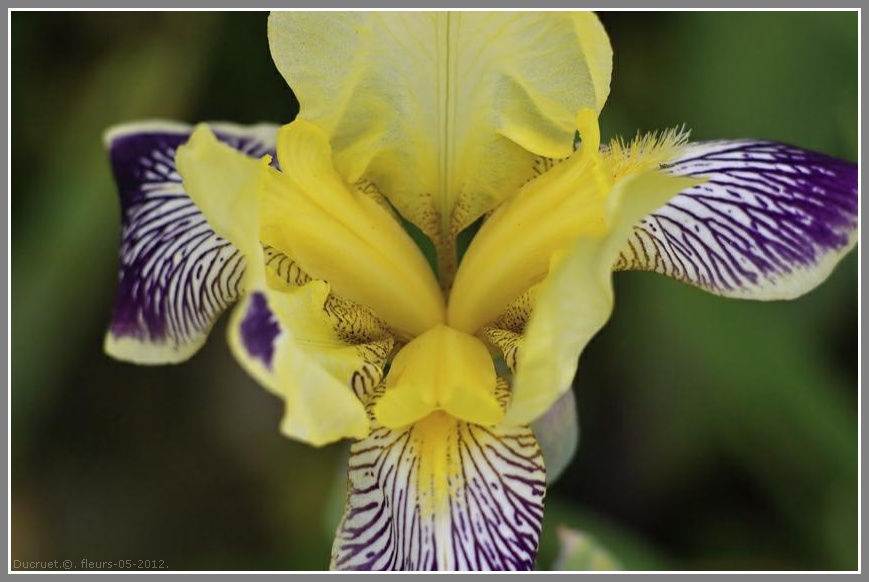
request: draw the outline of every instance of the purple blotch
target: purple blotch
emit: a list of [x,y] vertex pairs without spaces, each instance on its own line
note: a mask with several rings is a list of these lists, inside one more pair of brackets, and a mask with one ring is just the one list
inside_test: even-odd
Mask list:
[[240,327],[240,331],[242,342],[250,356],[261,361],[268,369],[272,368],[275,340],[280,332],[280,327],[274,315],[269,308],[264,294],[257,292],[252,295],[246,312]]

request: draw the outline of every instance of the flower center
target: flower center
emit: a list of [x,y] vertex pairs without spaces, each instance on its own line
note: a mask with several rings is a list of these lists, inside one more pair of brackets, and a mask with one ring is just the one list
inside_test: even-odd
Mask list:
[[495,397],[496,375],[491,356],[485,345],[477,338],[439,323],[407,344],[397,354],[387,377],[386,391],[375,406],[374,415],[380,423],[389,428],[399,428],[417,421],[438,410],[442,410],[461,420],[482,425],[498,424],[504,414],[502,406]]

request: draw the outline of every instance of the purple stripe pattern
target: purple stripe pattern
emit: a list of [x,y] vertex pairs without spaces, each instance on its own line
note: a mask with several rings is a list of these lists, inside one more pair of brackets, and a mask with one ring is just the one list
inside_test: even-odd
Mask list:
[[442,443],[432,444],[433,435],[416,424],[403,430],[390,430],[376,425],[369,437],[354,444],[351,449],[347,506],[333,546],[332,570],[531,570],[534,566],[542,523],[545,476],[542,456],[529,427],[488,428],[454,420]]
[[[155,125],[151,126],[131,126],[114,131],[108,142],[111,164],[120,195],[121,219],[120,269],[118,287],[109,333],[116,339],[128,338],[147,344],[161,345],[167,349],[167,361],[188,357],[201,344],[217,317],[237,299],[244,268],[244,258],[228,241],[216,235],[184,190],[174,162],[176,148],[186,142],[193,128],[180,124]],[[246,134],[244,128],[226,125],[214,130],[218,138],[243,152],[255,157],[274,152],[273,143],[265,143],[260,137],[269,133],[260,125],[257,133]]]
[[854,244],[857,225],[858,192],[857,165],[820,154],[773,142],[743,140],[690,143],[680,158],[663,168],[674,175],[708,178],[706,182],[683,192],[636,225],[632,236],[613,267],[617,270],[634,269],[656,271],[721,295],[772,299],[796,296],[818,283],[826,273],[812,274],[813,270],[831,269],[837,259]]

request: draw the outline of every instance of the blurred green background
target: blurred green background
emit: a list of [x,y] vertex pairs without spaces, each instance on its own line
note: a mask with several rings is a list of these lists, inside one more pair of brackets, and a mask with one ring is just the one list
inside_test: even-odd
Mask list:
[[[161,560],[170,569],[321,569],[327,567],[342,475],[342,446],[312,449],[279,436],[280,403],[246,376],[227,352],[221,323],[202,352],[183,365],[147,368],[112,361],[101,350],[114,292],[120,212],[100,134],[111,124],[146,118],[288,122],[295,113],[294,99],[269,59],[265,13],[38,13],[14,12],[11,17],[12,77],[12,558],[23,560]],[[549,492],[540,566],[547,569],[557,553],[555,530],[562,523],[590,532],[626,567],[638,569],[856,569],[858,556],[858,279],[856,251],[813,293],[796,301],[764,304],[720,299],[649,273],[618,274],[616,314],[583,354],[577,380],[582,440],[575,463]],[[602,119],[603,138],[681,125],[693,128],[692,139],[752,137],[779,140],[856,161],[858,133],[858,30],[857,13],[643,13],[602,13],[616,53],[612,92]]]

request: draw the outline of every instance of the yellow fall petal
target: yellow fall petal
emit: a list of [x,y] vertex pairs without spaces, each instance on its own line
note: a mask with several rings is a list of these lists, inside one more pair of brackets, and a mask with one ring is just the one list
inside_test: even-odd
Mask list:
[[454,238],[462,229],[503,200],[533,175],[534,160],[539,156],[559,158],[571,153],[574,112],[585,107],[599,112],[608,94],[612,53],[606,33],[594,14],[559,12],[375,12],[275,12],[269,18],[269,41],[276,65],[297,96],[301,106],[299,118],[314,122],[330,136],[338,172],[351,184],[362,176],[374,182],[401,214],[421,228],[439,247],[442,279],[450,280],[454,263]]
[[576,371],[579,355],[593,335],[597,333],[609,317],[613,303],[611,280],[613,262],[635,223],[664,204],[678,192],[699,182],[694,179],[671,176],[654,170],[629,175],[615,184],[606,202],[607,222],[611,225],[605,234],[598,236],[585,236],[576,241],[557,261],[541,288],[518,352],[512,397],[504,418],[504,424],[525,424],[541,416],[571,385]]

